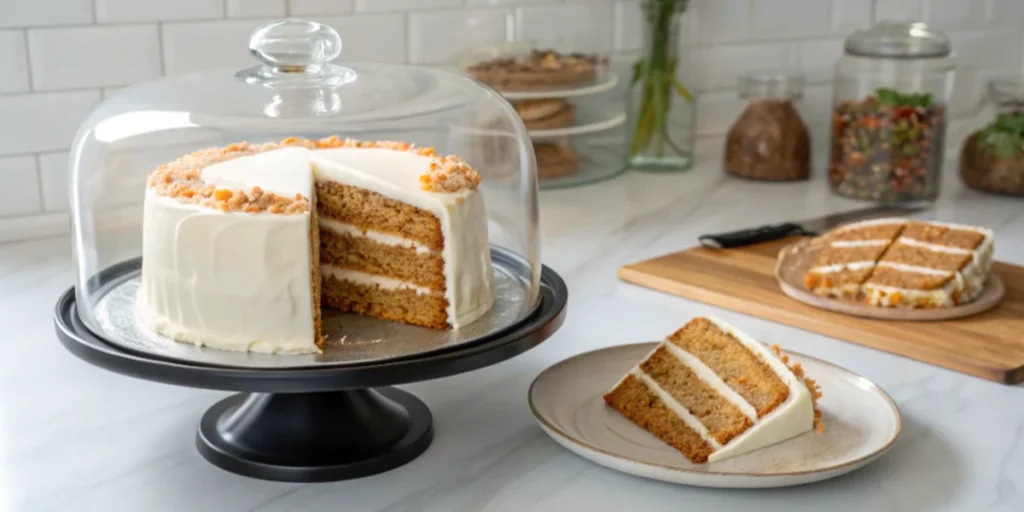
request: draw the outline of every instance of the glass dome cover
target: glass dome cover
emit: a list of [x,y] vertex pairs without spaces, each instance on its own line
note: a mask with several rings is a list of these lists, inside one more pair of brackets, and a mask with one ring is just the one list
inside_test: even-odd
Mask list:
[[458,155],[481,175],[480,189],[486,206],[491,253],[502,253],[495,263],[495,275],[503,272],[522,289],[515,299],[524,315],[537,304],[540,274],[535,160],[526,130],[511,106],[490,89],[464,76],[432,69],[396,65],[333,63],[343,50],[340,36],[330,27],[310,21],[290,19],[267,23],[254,31],[248,46],[258,65],[244,70],[218,70],[165,78],[125,88],[97,107],[80,127],[69,160],[75,260],[77,264],[76,300],[81,318],[94,333],[106,338],[119,335],[97,311],[111,293],[111,269],[137,268],[142,252],[142,208],[147,176],[158,166],[197,150],[243,142],[277,142],[290,137],[317,139],[334,136],[370,141],[402,141],[418,147],[433,147],[439,155]]

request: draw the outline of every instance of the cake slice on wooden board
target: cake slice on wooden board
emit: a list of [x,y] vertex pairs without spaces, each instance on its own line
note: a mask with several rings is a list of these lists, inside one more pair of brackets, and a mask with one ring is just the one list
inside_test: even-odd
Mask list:
[[994,235],[991,230],[976,227],[937,222],[909,221],[899,236],[888,248],[863,286],[864,300],[873,305],[888,307],[949,307],[971,301],[980,293],[991,269],[994,246]]
[[661,343],[604,396],[605,402],[616,411],[678,450],[694,463],[714,462],[736,456],[786,440],[816,428],[823,429],[814,404],[821,392],[813,380],[804,378],[799,364],[787,366],[787,358],[775,347],[770,349],[721,320],[699,316],[689,322]]
[[855,298],[861,293],[861,286],[870,276],[876,264],[892,241],[898,237],[906,221],[898,218],[886,218],[855,223],[842,226],[821,237],[818,259],[805,276],[804,281],[808,289],[820,296]]

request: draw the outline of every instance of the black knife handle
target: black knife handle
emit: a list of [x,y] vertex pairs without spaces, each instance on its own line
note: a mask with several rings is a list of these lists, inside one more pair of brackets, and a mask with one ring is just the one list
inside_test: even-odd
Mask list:
[[766,225],[756,228],[746,229],[724,233],[703,235],[699,237],[699,241],[706,247],[715,248],[734,248],[781,239],[795,235],[814,235],[803,229],[800,225],[793,223],[783,223],[774,225]]

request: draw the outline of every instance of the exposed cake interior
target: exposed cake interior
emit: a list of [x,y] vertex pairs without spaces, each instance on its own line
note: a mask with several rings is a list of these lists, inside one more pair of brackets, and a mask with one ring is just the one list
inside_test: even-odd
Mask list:
[[661,343],[604,396],[606,403],[624,416],[680,451],[694,463],[723,460],[791,438],[813,429],[820,421],[814,409],[814,401],[820,395],[816,384],[794,373],[776,353],[721,320],[699,317],[692,320]]

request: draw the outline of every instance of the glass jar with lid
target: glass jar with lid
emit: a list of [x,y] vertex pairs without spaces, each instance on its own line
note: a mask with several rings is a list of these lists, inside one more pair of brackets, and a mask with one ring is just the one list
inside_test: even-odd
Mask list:
[[833,192],[842,196],[885,203],[906,203],[929,202],[937,198],[939,192],[948,101],[952,93],[955,63],[949,38],[921,23],[902,23],[882,22],[871,27],[856,31],[846,39],[844,51],[835,71],[832,137],[828,175]]
[[1017,77],[996,79],[989,82],[985,99],[985,111],[992,120],[981,129],[971,134],[963,144],[960,160],[960,175],[964,184],[977,190],[1008,195],[1024,196],[1024,79]]
[[772,181],[806,180],[810,172],[810,139],[807,127],[798,112],[796,103],[802,98],[804,82],[802,74],[786,71],[763,71],[744,74],[739,81],[740,98],[749,100],[747,107],[732,125],[727,136],[724,152],[724,170],[729,174],[750,179]]

